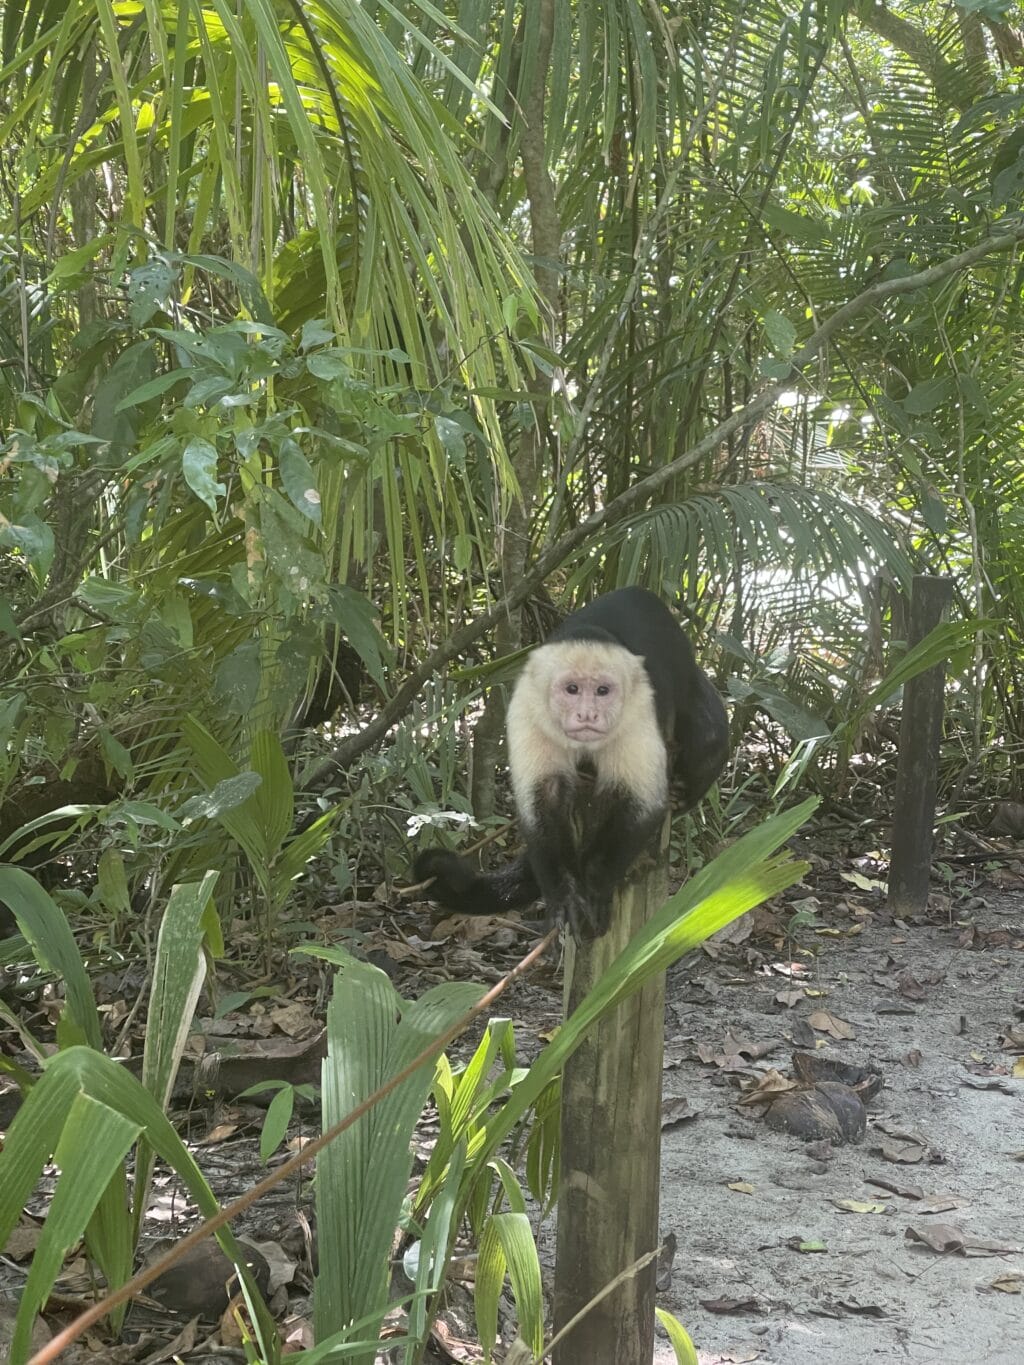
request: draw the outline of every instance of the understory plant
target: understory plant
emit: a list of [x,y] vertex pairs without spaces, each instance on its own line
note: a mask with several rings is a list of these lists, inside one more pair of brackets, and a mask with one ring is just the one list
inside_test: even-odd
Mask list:
[[[534,1194],[548,1199],[554,1167],[551,1100],[561,1067],[592,1026],[658,972],[740,914],[798,880],[805,867],[777,850],[811,812],[807,802],[746,834],[682,887],[638,934],[530,1067],[518,1068],[508,1026],[492,1025],[463,1069],[443,1059],[418,1068],[331,1143],[318,1160],[319,1265],[315,1303],[317,1346],[300,1359],[373,1362],[384,1317],[393,1306],[390,1261],[396,1227],[404,1220],[415,1249],[404,1260],[410,1277],[402,1339],[388,1338],[409,1365],[420,1359],[446,1278],[452,1246],[468,1218],[481,1247],[476,1293],[480,1337],[489,1355],[496,1338],[498,1297],[506,1272],[511,1278],[523,1340],[538,1359],[544,1347],[540,1271],[519,1178],[501,1151],[534,1114],[545,1136],[528,1145],[528,1181]],[[0,866],[0,893],[41,962],[65,978],[67,996],[58,1029],[59,1051],[50,1058],[25,1034],[43,1069],[37,1078],[11,1070],[26,1090],[0,1156],[0,1246],[5,1241],[49,1160],[60,1168],[51,1207],[17,1314],[11,1365],[27,1360],[32,1320],[53,1286],[66,1253],[81,1237],[112,1288],[129,1278],[155,1153],[175,1171],[207,1218],[219,1209],[211,1188],[164,1113],[204,972],[203,935],[213,928],[211,901],[216,873],[176,890],[166,909],[158,945],[142,1079],[138,1080],[102,1052],[99,1018],[88,977],[65,919],[45,891],[22,869]],[[309,949],[336,963],[323,1076],[323,1123],[336,1123],[422,1052],[476,1002],[481,989],[467,983],[447,983],[414,1002],[402,1000],[384,973],[340,949]],[[217,1236],[239,1273],[255,1327],[249,1355],[270,1365],[278,1359],[276,1337],[231,1233],[223,1229]],[[412,1135],[432,1086],[442,1127],[434,1155],[408,1203]],[[125,1160],[134,1150],[135,1178],[130,1197]],[[116,1332],[124,1311],[110,1322]]]

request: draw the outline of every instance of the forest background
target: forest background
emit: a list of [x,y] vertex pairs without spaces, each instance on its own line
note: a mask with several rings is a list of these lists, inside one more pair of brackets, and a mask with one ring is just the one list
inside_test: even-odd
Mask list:
[[407,811],[494,809],[501,688],[476,727],[471,792],[456,769],[454,738],[491,677],[489,661],[539,637],[572,595],[639,580],[679,601],[735,711],[737,733],[767,717],[769,769],[799,753],[801,771],[839,795],[883,661],[890,592],[919,569],[953,576],[957,618],[979,625],[974,657],[961,660],[956,756],[993,794],[1014,795],[1021,712],[1020,239],[1024,165],[1019,8],[993,0],[946,4],[521,5],[270,4],[47,3],[3,7],[0,315],[2,760],[0,839],[59,806],[81,804],[107,911],[115,914],[204,860],[199,820],[185,833],[181,804],[212,786],[215,747],[246,770],[254,735],[285,735],[278,765],[291,790],[331,811],[321,834],[342,894],[369,863],[401,865]]

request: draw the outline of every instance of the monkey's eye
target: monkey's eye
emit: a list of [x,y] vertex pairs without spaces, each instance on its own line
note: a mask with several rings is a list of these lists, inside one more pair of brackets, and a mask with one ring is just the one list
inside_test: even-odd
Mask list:
[[579,692],[579,686],[575,683],[567,683],[564,690],[570,695],[576,696]]
[[597,686],[596,690],[596,694],[603,697],[609,695],[611,690],[610,685],[602,684]]

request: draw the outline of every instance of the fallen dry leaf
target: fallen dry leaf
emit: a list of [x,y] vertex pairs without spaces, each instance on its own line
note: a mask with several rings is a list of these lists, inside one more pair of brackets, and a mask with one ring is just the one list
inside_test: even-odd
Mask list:
[[839,1211],[875,1215],[884,1214],[889,1207],[884,1203],[851,1199],[834,1199],[830,1201]]
[[933,1153],[926,1139],[922,1136],[915,1133],[902,1130],[879,1119],[874,1125],[877,1130],[885,1134],[885,1140],[879,1145],[868,1149],[873,1154],[880,1155],[886,1160],[901,1164],[915,1164],[927,1158],[934,1161],[942,1159]]
[[824,1032],[838,1040],[850,1040],[855,1038],[856,1034],[854,1028],[846,1021],[824,1010],[817,1010],[809,1016],[808,1022],[812,1028],[819,1032]]
[[662,1101],[661,1110],[661,1129],[667,1129],[685,1122],[691,1121],[699,1116],[690,1108],[688,1100],[684,1097],[670,1097]]
[[791,1030],[790,1040],[795,1047],[807,1050],[813,1050],[826,1045],[825,1040],[818,1038],[806,1020],[798,1018],[794,1020]]
[[930,1195],[925,1197],[921,1202],[916,1212],[923,1215],[933,1215],[952,1211],[965,1206],[967,1200],[953,1196]]
[[315,1343],[315,1339],[312,1321],[308,1318],[298,1315],[287,1317],[280,1328],[283,1347],[282,1356],[293,1355],[311,1349]]
[[900,975],[898,982],[899,994],[909,1000],[922,1001],[926,998],[927,993],[924,987],[909,969]]
[[928,1148],[914,1143],[908,1142],[886,1141],[879,1145],[868,1148],[871,1153],[879,1156],[888,1161],[899,1164],[915,1164],[923,1160],[927,1154]]
[[930,1225],[924,1230],[909,1226],[905,1230],[905,1240],[922,1243],[931,1250],[941,1254],[955,1253],[978,1256],[1016,1254],[1020,1251],[1019,1247],[987,1239],[969,1237],[960,1229],[953,1225],[937,1223]]
[[739,1102],[742,1106],[768,1102],[777,1095],[796,1089],[798,1083],[772,1067],[767,1073],[751,1080],[751,1088],[742,1095]]
[[710,942],[717,945],[728,944],[739,944],[747,940],[751,935],[753,928],[753,915],[748,911],[741,915],[712,936]]
[[792,989],[778,992],[774,997],[774,1002],[786,1008],[792,1008],[799,1003],[802,1002],[805,997],[803,990],[799,989]]
[[965,1237],[961,1230],[952,1225],[937,1223],[922,1231],[911,1227],[905,1229],[905,1240],[920,1242],[932,1250],[939,1253],[960,1252],[964,1250]]
[[923,1200],[924,1192],[920,1185],[906,1184],[882,1177],[865,1177],[868,1184],[887,1191],[900,1197],[915,1200]]
[[234,1123],[221,1123],[216,1125],[204,1136],[199,1139],[196,1145],[202,1147],[209,1147],[223,1142],[238,1132],[239,1125]]
[[872,1304],[865,1304],[853,1299],[838,1299],[813,1302],[809,1307],[810,1312],[817,1315],[837,1318],[848,1315],[866,1316],[876,1318],[884,1318],[888,1316],[887,1312],[880,1305]]
[[776,1043],[764,1043],[756,1044],[727,1034],[720,1047],[716,1048],[710,1044],[699,1044],[696,1050],[699,1060],[708,1065],[715,1065],[722,1069],[732,1069],[749,1070],[749,1062],[765,1055],[776,1047]]
[[752,1311],[759,1311],[759,1305],[756,1299],[752,1297],[741,1298],[723,1297],[716,1299],[700,1300],[701,1305],[709,1312],[725,1314]]
[[862,891],[872,891],[885,892],[888,884],[883,880],[876,878],[871,878],[857,872],[843,872],[839,874],[843,880]]
[[277,1029],[293,1040],[307,1037],[319,1030],[321,1024],[314,1017],[308,1006],[299,1002],[292,1002],[269,1011],[269,1017]]
[[769,964],[765,964],[759,968],[759,974],[768,975],[774,974],[792,978],[805,977],[809,975],[810,969],[808,965],[800,962],[776,962]]
[[1009,1294],[1021,1294],[1024,1290],[1024,1272],[1008,1271],[1002,1273],[986,1285],[978,1286],[982,1290],[986,1292],[992,1290]]

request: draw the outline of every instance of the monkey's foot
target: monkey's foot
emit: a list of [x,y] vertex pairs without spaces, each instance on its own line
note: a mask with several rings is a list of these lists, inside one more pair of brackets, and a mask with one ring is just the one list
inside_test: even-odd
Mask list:
[[566,924],[577,942],[589,941],[600,937],[608,931],[610,918],[610,899],[606,896],[587,892],[584,888],[574,884],[564,889],[553,908],[553,919],[558,925]]

